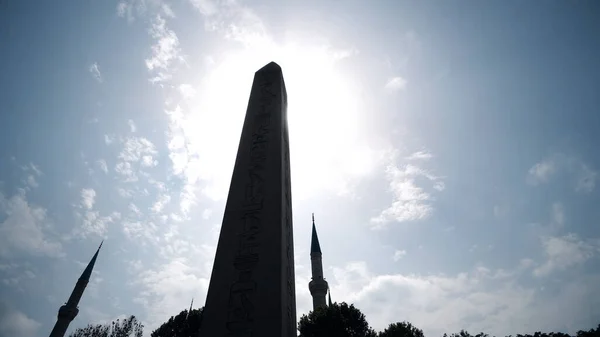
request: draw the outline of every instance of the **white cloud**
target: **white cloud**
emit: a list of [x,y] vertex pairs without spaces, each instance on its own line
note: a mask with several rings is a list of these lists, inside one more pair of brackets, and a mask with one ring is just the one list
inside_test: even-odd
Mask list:
[[91,189],[82,189],[81,192],[81,196],[82,200],[81,202],[83,206],[87,209],[92,209],[93,206],[95,202],[96,193],[95,190],[90,188]]
[[550,178],[561,170],[569,173],[575,180],[575,191],[580,192],[589,193],[595,189],[596,182],[599,178],[598,172],[593,169],[582,160],[572,155],[567,155],[560,153],[556,153],[548,158],[536,164],[528,171],[527,182],[532,185],[536,185],[549,182]]
[[432,158],[433,157],[431,153],[426,151],[419,151],[412,154],[405,159],[410,160],[428,160]]
[[130,127],[130,132],[134,133],[135,131],[136,133],[137,128],[133,120],[129,119],[128,121],[129,129]]
[[108,230],[108,225],[113,223],[121,219],[121,214],[118,212],[113,212],[106,216],[100,216],[100,213],[98,211],[94,211],[88,210],[83,215],[76,213],[81,220],[81,226],[77,227],[73,230],[72,235],[77,236],[84,238],[88,237],[90,235],[104,236]]
[[216,14],[217,12],[217,6],[214,1],[210,0],[190,0],[190,3],[202,14],[206,16],[210,16]]
[[21,251],[35,255],[45,255],[55,257],[62,256],[62,247],[60,243],[49,239],[45,232],[50,229],[46,215],[46,210],[40,207],[30,205],[26,199],[25,191],[20,190],[20,192],[8,199],[0,192],[0,217],[3,221],[0,225],[0,256],[6,257],[11,256],[13,251]]
[[37,180],[37,177],[39,177],[43,174],[41,170],[35,165],[32,163],[28,164],[30,165],[25,166],[21,166],[21,168],[24,172],[28,174],[27,178],[23,181],[29,187],[26,187],[26,190],[30,190],[30,189],[39,187],[39,184]]
[[390,189],[393,194],[392,205],[382,211],[378,216],[371,219],[372,228],[377,229],[384,228],[389,222],[393,221],[402,222],[423,219],[429,216],[433,210],[433,208],[430,203],[432,199],[430,194],[417,184],[416,177],[425,177],[428,181],[438,184],[433,186],[436,190],[443,190],[444,186],[439,177],[434,176],[426,171],[411,164],[399,166],[395,163],[398,154],[394,152],[389,157],[390,162],[386,168],[386,175],[390,184]]
[[535,185],[542,183],[548,182],[549,178],[556,172],[556,164],[553,160],[550,159],[537,163],[532,167],[531,167],[529,171],[527,180],[530,184]]
[[132,260],[127,262],[130,270],[135,273],[140,271],[144,269],[143,264],[141,260]]
[[43,174],[41,170],[35,165],[32,163],[30,163],[30,169],[34,171],[35,175],[40,176]]
[[152,207],[152,211],[155,213],[161,213],[164,208],[166,204],[170,202],[171,198],[169,195],[161,195],[158,200],[154,203]]
[[208,219],[210,218],[212,214],[212,210],[210,209],[207,209],[203,210],[202,214],[202,218],[204,219]]
[[589,193],[594,190],[596,182],[598,179],[598,172],[593,170],[585,164],[581,163],[579,169],[577,173],[577,179],[576,190],[581,192],[585,192]]
[[101,159],[96,162],[98,166],[104,173],[108,173],[108,167],[106,161],[102,159]]
[[41,324],[38,322],[30,318],[23,313],[10,307],[5,302],[0,302],[0,336],[5,336],[34,337],[38,335]]
[[27,178],[27,183],[30,187],[34,188],[39,186],[38,182],[36,181],[35,176],[31,175],[30,174]]
[[181,84],[178,88],[181,94],[184,98],[191,98],[195,96],[196,94],[196,90],[189,84]]
[[148,156],[156,155],[157,151],[153,143],[147,139],[143,137],[127,137],[123,142],[123,148],[120,154],[119,153],[119,158],[126,162],[136,162],[140,160],[145,155],[150,155]]
[[151,58],[145,60],[148,70],[156,70],[160,69],[164,70],[168,70],[174,60],[183,60],[177,36],[174,32],[166,27],[166,22],[159,14],[153,22],[150,32],[151,36],[155,39],[155,43],[152,47],[152,54]]
[[113,135],[104,135],[104,138],[105,144],[109,145],[113,143],[115,140],[115,136]]
[[163,14],[171,18],[175,18],[175,14],[172,9],[170,5],[166,3],[162,3],[161,6]]
[[403,258],[406,254],[406,251],[404,250],[396,250],[393,256],[393,260],[396,262]]
[[95,62],[89,66],[89,71],[94,78],[95,79],[99,82],[102,83],[103,81],[102,76],[97,63]]
[[562,330],[566,325],[573,334],[578,327],[572,325],[572,319],[564,315],[565,307],[584,315],[592,307],[600,303],[595,297],[600,293],[594,285],[598,278],[575,278],[550,299],[540,294],[536,286],[530,288],[520,285],[516,280],[525,272],[529,271],[527,264],[523,264],[512,270],[493,270],[480,266],[468,272],[464,272],[453,275],[377,274],[371,272],[365,262],[351,262],[342,267],[333,267],[333,277],[328,278],[334,301],[344,301],[355,304],[366,316],[370,324],[377,330],[382,330],[391,322],[406,320],[423,329],[426,336],[435,336],[464,329],[471,332],[483,331],[493,336],[503,336],[518,333],[531,333],[535,331],[551,331]]
[[[155,329],[160,323],[175,313],[179,312],[188,305],[191,298],[198,298],[204,295],[208,287],[209,275],[210,273],[208,264],[202,265],[199,269],[196,263],[190,263],[185,259],[178,258],[170,261],[155,268],[149,269],[136,273],[136,281],[132,286],[136,288],[143,287],[139,297],[135,298],[133,302],[142,303],[147,312],[147,322],[149,322],[148,329]],[[203,256],[202,261],[206,261],[207,256]]]
[[401,77],[398,76],[396,77],[391,78],[386,82],[385,87],[387,90],[396,91],[402,90],[406,88],[407,84],[407,80]]
[[158,161],[153,159],[153,157],[149,155],[146,155],[142,157],[141,164],[144,167],[153,167],[157,165],[158,165]]
[[130,203],[128,208],[132,213],[138,217],[142,215],[142,213],[138,207],[135,204],[131,203]]
[[593,241],[587,242],[580,239],[574,234],[570,234],[560,237],[546,237],[542,238],[542,242],[547,261],[533,271],[536,276],[545,276],[557,271],[561,271],[573,266],[582,264],[599,252],[600,247],[599,242]]
[[118,188],[117,191],[120,196],[124,198],[130,198],[133,196],[134,192],[133,190],[121,188]]
[[565,219],[564,208],[562,204],[557,202],[552,205],[552,218],[553,224],[554,224],[559,227],[563,227],[565,222]]
[[[123,176],[124,182],[134,182],[138,181],[138,177],[136,173],[134,171],[130,162],[120,162],[116,164],[115,169],[114,169],[116,173],[122,176]],[[120,193],[122,197],[123,196],[125,195]]]
[[123,0],[118,3],[116,9],[116,13],[118,17],[126,18],[129,23],[135,22],[136,16],[142,17],[152,13],[159,13],[168,17],[175,17],[175,14],[169,4],[161,0]]
[[128,4],[124,2],[120,2],[117,6],[117,15],[121,17],[123,17],[126,15],[129,8]]

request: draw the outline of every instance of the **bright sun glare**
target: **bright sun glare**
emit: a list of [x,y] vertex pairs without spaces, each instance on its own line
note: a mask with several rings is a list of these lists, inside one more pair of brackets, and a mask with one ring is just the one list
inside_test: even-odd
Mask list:
[[361,116],[358,91],[355,83],[335,69],[337,64],[345,53],[328,48],[293,44],[278,45],[266,39],[255,42],[260,45],[234,53],[226,54],[207,76],[193,85],[199,94],[183,103],[181,114],[172,114],[172,142],[186,142],[187,150],[174,155],[174,167],[183,169],[192,184],[201,179],[211,184],[202,192],[214,199],[221,199],[226,196],[254,72],[271,61],[276,61],[282,67],[288,95],[288,107],[294,200],[302,200],[325,189],[335,193],[342,194],[351,193],[350,178],[368,174],[374,165],[375,158],[361,134]]

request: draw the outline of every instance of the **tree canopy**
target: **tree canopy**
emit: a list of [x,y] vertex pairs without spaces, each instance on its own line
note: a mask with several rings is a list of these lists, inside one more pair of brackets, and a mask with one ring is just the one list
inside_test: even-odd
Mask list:
[[110,323],[102,324],[89,324],[84,328],[79,328],[69,335],[69,337],[142,337],[143,333],[143,324],[138,321],[136,317],[132,315],[122,320],[118,319]]
[[408,322],[399,322],[397,323],[392,323],[383,331],[379,333],[379,337],[424,337],[423,331],[417,328]]
[[171,316],[169,320],[151,333],[151,337],[181,337],[198,336],[203,312],[203,308],[199,309],[192,309],[188,314],[188,310],[184,310],[175,316]]
[[364,314],[358,309],[352,305],[342,302],[341,304],[335,303],[330,306],[311,311],[308,315],[303,315],[299,321],[298,328],[301,337],[319,337],[323,336],[334,337],[377,337],[376,333],[369,325]]

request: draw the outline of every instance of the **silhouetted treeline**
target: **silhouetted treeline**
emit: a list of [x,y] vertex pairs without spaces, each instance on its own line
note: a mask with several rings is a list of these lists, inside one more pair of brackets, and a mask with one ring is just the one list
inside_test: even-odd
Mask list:
[[69,335],[69,337],[142,337],[143,333],[143,325],[133,315],[122,320],[118,319],[110,323],[102,324],[90,324],[84,328],[79,328]]
[[[392,323],[382,331],[376,332],[369,324],[364,314],[352,304],[343,303],[334,303],[330,306],[312,311],[302,316],[298,324],[299,337],[425,337],[422,330],[405,321]],[[203,308],[190,310],[184,310],[161,325],[151,333],[151,337],[198,337],[203,315]],[[143,333],[143,326],[133,315],[124,320],[105,324],[89,325],[85,328],[78,329],[69,337],[141,337]],[[560,332],[556,332],[512,335],[505,337],[600,337],[600,323],[595,329],[593,328],[588,331],[578,331],[575,336]],[[473,335],[462,329],[459,333],[444,334],[440,337],[495,337],[482,332]]]
[[155,337],[194,336],[194,337],[198,336],[203,313],[203,308],[198,309],[192,309],[191,311],[185,310],[181,312],[176,316],[172,316],[168,321],[164,323],[158,328],[151,333],[151,337]]

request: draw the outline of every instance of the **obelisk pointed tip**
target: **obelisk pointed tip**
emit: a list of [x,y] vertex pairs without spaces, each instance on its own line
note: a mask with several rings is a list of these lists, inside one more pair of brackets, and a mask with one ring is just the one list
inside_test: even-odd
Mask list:
[[276,63],[272,61],[257,71],[257,73],[262,72],[281,72],[282,70],[280,66]]

